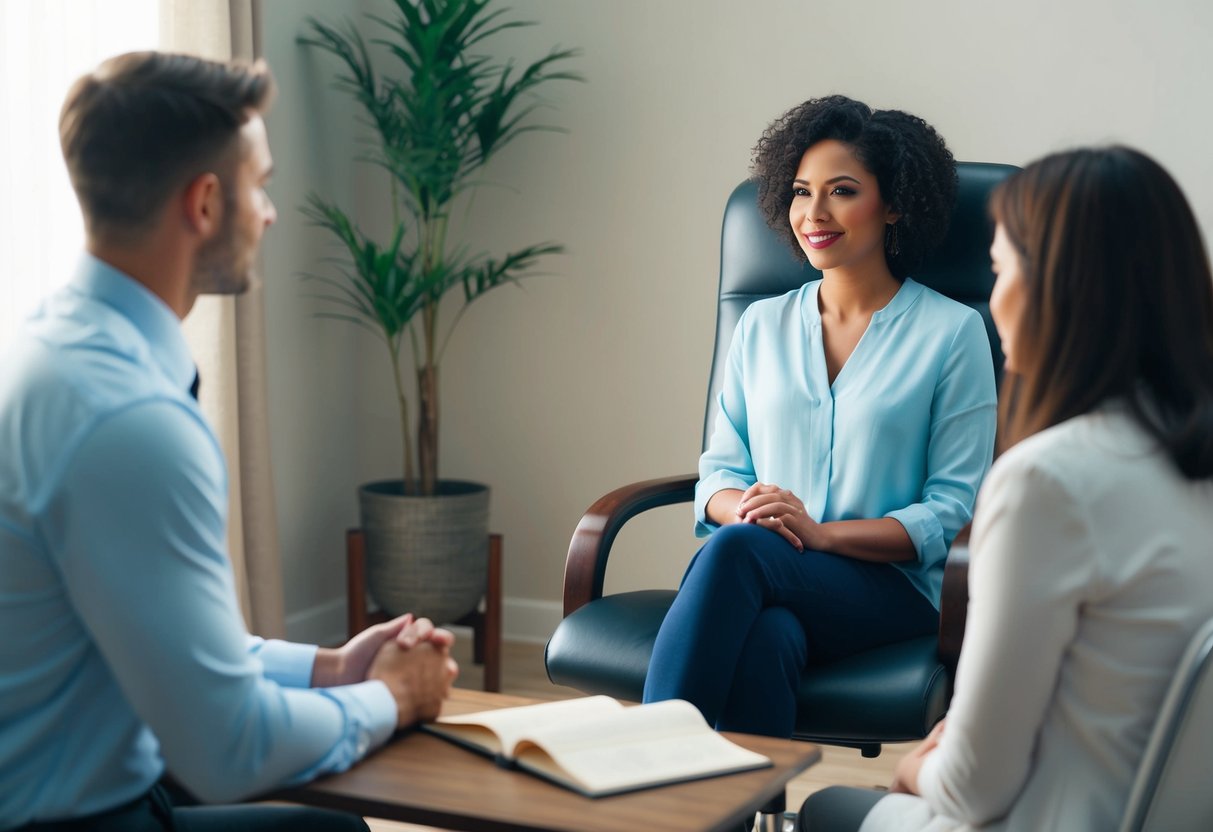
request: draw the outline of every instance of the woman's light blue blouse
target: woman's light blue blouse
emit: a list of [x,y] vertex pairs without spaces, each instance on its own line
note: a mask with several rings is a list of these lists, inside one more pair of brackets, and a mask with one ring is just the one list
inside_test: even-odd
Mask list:
[[947,550],[957,532],[970,521],[978,487],[991,464],[996,424],[996,394],[991,351],[979,313],[908,278],[888,305],[874,314],[863,336],[831,386],[827,378],[817,280],[785,295],[752,303],[741,316],[730,348],[713,433],[700,461],[695,503],[697,536],[705,536],[718,526],[705,518],[706,503],[720,489],[745,489],[758,481],[794,491],[818,522],[893,517],[904,525],[917,551],[918,560],[895,564],[937,608]]

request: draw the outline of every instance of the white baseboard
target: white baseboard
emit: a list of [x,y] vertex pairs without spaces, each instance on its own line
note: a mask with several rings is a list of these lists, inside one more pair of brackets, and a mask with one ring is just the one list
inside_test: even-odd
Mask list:
[[521,642],[545,644],[563,617],[563,603],[556,601],[547,601],[523,598],[504,598],[503,603],[503,635],[506,640]]
[[[561,602],[519,598],[504,598],[503,603],[503,636],[505,640],[530,643],[545,643],[561,619],[563,608]],[[344,641],[346,628],[346,602],[344,598],[336,598],[318,605],[286,615],[286,631],[288,640],[310,644],[337,644]],[[454,628],[457,634],[464,635],[471,634],[467,628]]]

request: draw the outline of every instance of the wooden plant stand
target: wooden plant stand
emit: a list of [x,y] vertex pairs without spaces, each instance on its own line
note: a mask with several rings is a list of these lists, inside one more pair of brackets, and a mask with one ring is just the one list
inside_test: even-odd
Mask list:
[[[487,550],[488,564],[487,583],[482,610],[478,607],[457,621],[435,623],[468,626],[473,629],[473,661],[484,666],[484,691],[500,692],[502,577],[501,571],[502,539],[501,534],[489,534]],[[353,527],[346,532],[348,605],[348,637],[352,636],[373,625],[388,620],[383,611],[368,611],[366,600],[365,539],[363,531]]]

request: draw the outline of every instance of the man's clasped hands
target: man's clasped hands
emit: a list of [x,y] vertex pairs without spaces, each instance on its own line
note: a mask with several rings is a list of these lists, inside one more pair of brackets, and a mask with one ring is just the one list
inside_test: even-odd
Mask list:
[[312,687],[331,687],[378,679],[386,685],[397,705],[397,728],[437,718],[459,670],[450,652],[455,637],[450,631],[437,627],[428,618],[416,618],[411,614],[404,614],[394,619],[371,627],[356,635],[340,648],[319,648],[313,666]]

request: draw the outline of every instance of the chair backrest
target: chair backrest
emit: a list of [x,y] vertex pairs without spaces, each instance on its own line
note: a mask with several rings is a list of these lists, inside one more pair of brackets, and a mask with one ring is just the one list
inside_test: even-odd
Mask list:
[[1213,790],[1210,786],[1207,768],[1213,736],[1213,623],[1213,619],[1201,627],[1193,637],[1178,666],[1163,703],[1135,779],[1120,828],[1121,832],[1177,832],[1213,829]]
[[[757,206],[757,183],[749,179],[735,188],[726,205],[721,236],[721,261],[715,346],[706,407],[703,440],[705,448],[716,416],[718,394],[722,385],[725,360],[736,324],[745,308],[756,300],[781,295],[821,276],[821,272],[794,256],[786,242],[767,226]],[[990,317],[988,300],[994,281],[988,251],[994,233],[986,209],[987,199],[996,185],[1019,168],[1011,165],[961,162],[957,164],[958,180],[957,202],[947,236],[939,248],[913,279],[978,310],[986,323],[996,375],[1000,378],[1003,361],[998,339]]]

